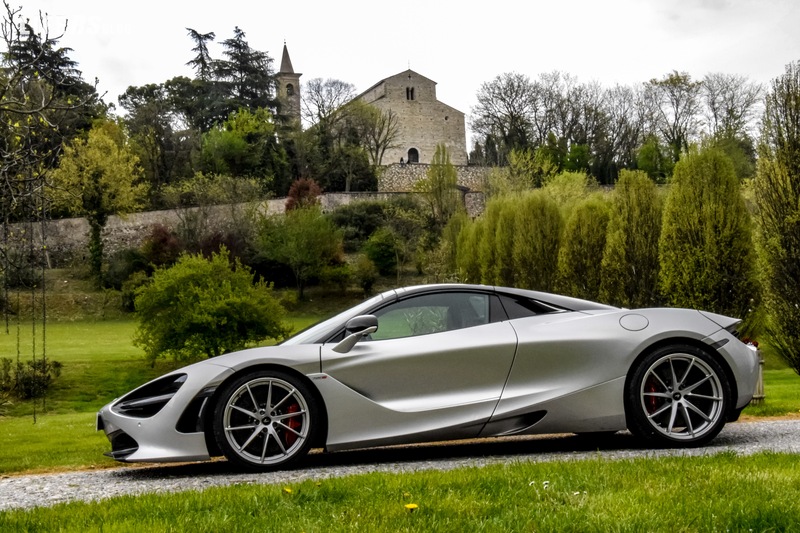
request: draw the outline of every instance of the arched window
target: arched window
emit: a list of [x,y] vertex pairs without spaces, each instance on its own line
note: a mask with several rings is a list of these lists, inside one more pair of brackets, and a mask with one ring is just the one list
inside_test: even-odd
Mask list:
[[414,87],[407,87],[406,90],[406,94],[407,100],[414,100],[415,98],[414,91]]
[[419,163],[419,153],[417,149],[415,148],[410,148],[408,151],[408,155],[407,159],[408,163]]
[[294,88],[293,84],[287,84],[286,87],[286,95],[289,96],[293,96],[294,94]]

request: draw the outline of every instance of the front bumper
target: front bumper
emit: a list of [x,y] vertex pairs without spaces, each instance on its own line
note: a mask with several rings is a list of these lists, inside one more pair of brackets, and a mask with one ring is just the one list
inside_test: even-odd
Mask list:
[[143,386],[101,408],[97,415],[96,429],[104,431],[113,449],[105,454],[119,461],[130,462],[161,462],[207,460],[210,456],[203,425],[204,414],[209,407],[208,400],[215,387],[234,371],[229,368],[208,364],[195,366],[191,371],[180,370],[187,375],[184,383],[158,412],[149,416],[124,414],[119,407],[149,384]]

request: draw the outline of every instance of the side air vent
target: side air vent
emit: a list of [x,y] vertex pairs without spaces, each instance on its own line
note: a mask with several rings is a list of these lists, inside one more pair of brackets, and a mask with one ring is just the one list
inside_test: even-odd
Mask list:
[[118,414],[136,418],[149,418],[158,413],[169,401],[186,381],[187,374],[173,374],[153,381],[132,392],[113,405],[111,409]]

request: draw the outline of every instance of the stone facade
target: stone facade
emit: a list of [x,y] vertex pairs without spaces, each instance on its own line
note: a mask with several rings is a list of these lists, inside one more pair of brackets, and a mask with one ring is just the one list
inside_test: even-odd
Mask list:
[[464,113],[437,100],[435,82],[410,69],[380,81],[357,97],[383,111],[392,111],[398,118],[398,131],[397,146],[387,150],[383,158],[383,164],[392,164],[401,162],[431,163],[437,144],[445,144],[450,154],[451,162],[455,165],[467,165],[465,117]]

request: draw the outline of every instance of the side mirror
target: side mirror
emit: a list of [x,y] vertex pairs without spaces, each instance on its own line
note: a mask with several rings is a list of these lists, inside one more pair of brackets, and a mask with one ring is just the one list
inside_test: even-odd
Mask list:
[[354,333],[359,333],[366,329],[373,327],[377,329],[378,325],[377,317],[373,315],[360,315],[351,319],[346,323],[345,330],[345,336],[348,336]]
[[372,315],[365,315],[355,317],[347,322],[345,332],[345,338],[331,349],[338,353],[348,353],[360,339],[378,330],[378,322],[376,317]]

